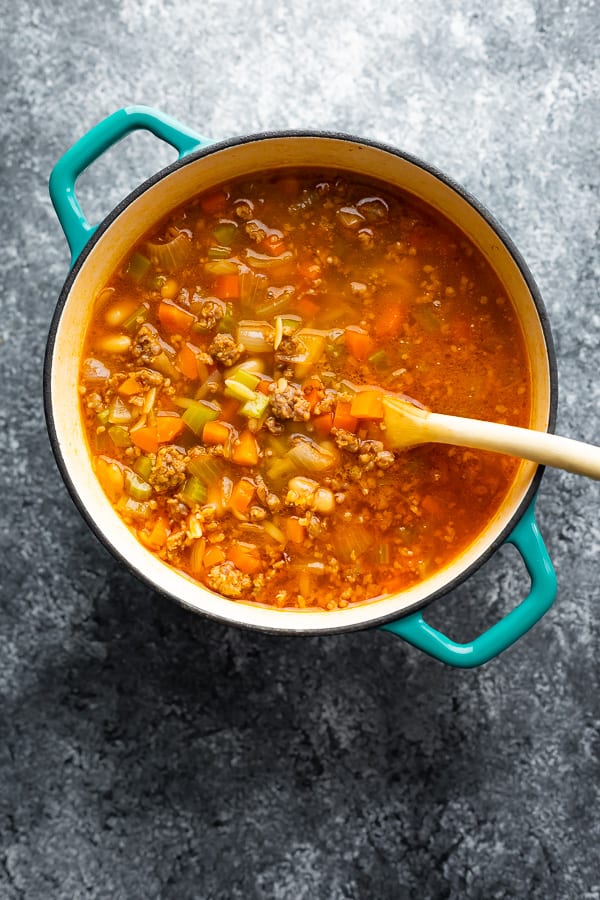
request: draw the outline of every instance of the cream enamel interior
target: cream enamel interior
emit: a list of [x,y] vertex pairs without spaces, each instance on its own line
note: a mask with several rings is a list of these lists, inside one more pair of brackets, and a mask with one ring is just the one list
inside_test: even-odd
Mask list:
[[272,630],[301,631],[336,630],[404,614],[471,568],[504,531],[528,491],[537,466],[523,461],[505,503],[478,538],[457,560],[427,580],[402,593],[350,609],[329,612],[275,610],[246,603],[236,603],[216,595],[167,566],[142,547],[113,510],[92,472],[79,410],[78,379],[79,354],[94,298],[135,242],[154,224],[171,210],[207,187],[259,170],[306,165],[345,169],[407,189],[458,224],[494,266],[517,310],[527,342],[533,385],[531,427],[544,431],[548,426],[551,402],[551,382],[547,348],[537,310],[523,275],[501,239],[479,212],[456,191],[421,167],[384,149],[334,137],[274,135],[219,148],[178,168],[144,191],[115,218],[84,261],[72,285],[57,327],[50,376],[51,403],[59,453],[81,502],[110,546],[147,580],[189,608],[230,622]]

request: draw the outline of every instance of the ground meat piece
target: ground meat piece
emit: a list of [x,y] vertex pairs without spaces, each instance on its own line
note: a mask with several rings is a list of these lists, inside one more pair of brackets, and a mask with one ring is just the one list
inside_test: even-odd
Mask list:
[[186,457],[184,452],[174,445],[167,445],[159,449],[151,472],[148,480],[158,493],[164,492],[176,489],[182,484],[186,476],[185,461]]
[[259,245],[265,238],[267,233],[267,229],[265,225],[257,219],[246,221],[244,228],[249,237]]
[[382,442],[373,440],[362,441],[360,446],[358,460],[364,466],[366,471],[370,471],[376,466],[379,468],[388,468],[394,461],[394,455],[389,451],[385,450]]
[[236,363],[244,351],[244,345],[236,343],[232,335],[225,333],[217,334],[211,343],[209,348],[209,352],[212,357],[226,366],[230,366]]
[[272,512],[277,512],[281,507],[281,501],[278,496],[269,490],[261,475],[258,475],[254,478],[257,489],[257,495],[259,500]]
[[187,518],[189,514],[189,507],[181,501],[175,498],[170,498],[165,502],[169,513],[169,518],[173,521],[182,521]]
[[207,299],[201,306],[198,318],[198,323],[200,327],[207,331],[212,330],[217,324],[223,316],[225,312],[224,305],[216,299]]
[[280,364],[288,362],[292,360],[302,352],[303,346],[299,338],[284,333],[279,345],[275,354],[275,361]]
[[277,435],[283,433],[284,429],[284,425],[273,416],[269,416],[265,421],[265,426],[270,433]]
[[270,385],[270,392],[269,399],[271,408],[275,417],[281,420],[306,421],[310,419],[311,412],[310,405],[299,386],[290,383],[284,378],[280,378],[277,382]]
[[94,412],[98,413],[102,411],[104,407],[103,401],[101,397],[97,392],[93,392],[87,396],[85,403],[86,407],[90,410]]
[[355,434],[341,429],[334,429],[333,433],[335,442],[338,448],[347,450],[354,453],[359,451],[361,445],[361,441]]
[[157,329],[152,325],[147,322],[141,325],[136,334],[131,349],[131,353],[133,357],[138,363],[145,364],[151,364],[161,353],[162,349]]
[[254,205],[251,200],[243,199],[235,201],[235,213],[238,218],[246,221],[251,218],[254,210]]
[[209,587],[216,592],[232,599],[239,599],[247,591],[252,587],[252,581],[250,577],[238,570],[231,562],[227,561],[219,565],[213,566],[208,572],[206,581]]
[[165,379],[163,375],[156,371],[144,368],[135,370],[131,373],[136,380],[144,387],[161,387]]
[[337,397],[335,391],[325,391],[316,404],[313,409],[313,416],[321,415],[332,411],[337,403]]

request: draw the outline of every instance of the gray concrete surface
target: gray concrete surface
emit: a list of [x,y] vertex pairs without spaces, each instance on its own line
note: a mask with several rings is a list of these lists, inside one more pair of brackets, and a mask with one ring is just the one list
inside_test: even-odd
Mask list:
[[[598,485],[562,472],[546,472],[539,495],[539,520],[560,579],[558,601],[542,623],[499,659],[476,671],[448,669],[380,631],[308,639],[257,635],[196,618],[148,590],[109,556],[81,521],[57,473],[44,427],[41,362],[53,307],[67,273],[68,253],[46,191],[54,161],[92,124],[124,104],[148,103],[217,138],[271,128],[326,127],[380,139],[419,155],[466,185],[503,223],[524,254],[546,300],[556,343],[560,386],[558,430],[600,444],[599,401],[598,219],[599,27],[597,4],[585,0],[484,2],[309,0],[299,3],[134,0],[60,3],[2,0],[0,216],[0,451],[0,591],[0,896],[5,900],[172,900],[372,900],[499,898],[598,900],[600,896],[600,626]],[[504,551],[465,586],[431,610],[431,620],[457,637],[469,637],[515,603],[526,587],[521,564]],[[81,179],[81,199],[90,218],[97,220],[136,184],[170,160],[170,150],[139,134],[113,150]]]

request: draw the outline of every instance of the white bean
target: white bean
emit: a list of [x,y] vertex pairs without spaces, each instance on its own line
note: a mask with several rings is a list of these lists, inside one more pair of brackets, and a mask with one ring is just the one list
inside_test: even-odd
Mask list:
[[122,334],[104,334],[96,342],[96,349],[112,354],[122,354],[127,352],[131,345],[131,339],[128,335]]

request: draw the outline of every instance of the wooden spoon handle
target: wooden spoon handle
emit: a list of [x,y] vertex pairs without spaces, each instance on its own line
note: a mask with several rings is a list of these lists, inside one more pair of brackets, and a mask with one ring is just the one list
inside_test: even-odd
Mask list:
[[434,413],[427,415],[427,441],[453,444],[504,453],[600,480],[600,447],[549,433],[513,426]]

